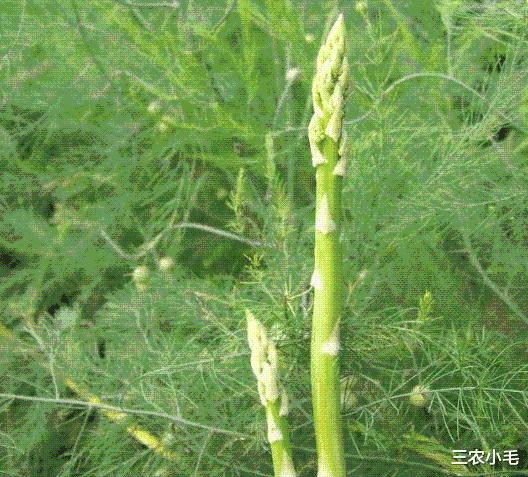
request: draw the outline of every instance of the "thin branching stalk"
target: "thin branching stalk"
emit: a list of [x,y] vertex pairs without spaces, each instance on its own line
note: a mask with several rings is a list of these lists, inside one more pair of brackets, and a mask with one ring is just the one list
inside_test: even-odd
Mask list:
[[119,256],[127,260],[137,260],[143,257],[153,250],[159,242],[166,234],[169,230],[186,228],[199,230],[220,236],[229,239],[241,242],[254,247],[271,246],[261,241],[248,238],[220,229],[204,224],[185,222],[170,225],[151,240],[140,247],[140,251],[136,253],[129,253],[123,250],[108,234],[105,230],[100,229],[100,235],[114,250]]
[[246,313],[247,321],[248,341],[251,351],[251,367],[257,379],[258,389],[260,400],[265,409],[268,429],[268,440],[270,444],[275,477],[296,477],[296,472],[294,468],[288,426],[286,418],[288,411],[288,398],[285,390],[280,390],[278,379],[278,373],[277,352],[274,344],[268,337],[264,327],[247,309]]
[[[86,387],[59,373],[63,383],[71,390],[87,402],[94,407],[99,408],[101,413],[112,422],[116,423],[126,418],[129,413],[124,410],[106,404],[97,396],[89,391]],[[160,438],[154,435],[144,428],[132,422],[126,427],[126,431],[136,440],[167,460],[175,461],[178,455],[173,451],[167,448]],[[6,327],[0,322],[0,337],[12,344],[19,346],[23,343]],[[23,396],[1,394],[0,398],[17,399],[27,399]],[[27,397],[29,399],[45,401],[45,398],[31,397]],[[68,400],[47,400],[50,401],[68,403]],[[36,362],[47,369],[49,367],[40,362]],[[77,402],[70,399],[69,404],[74,404]]]
[[317,60],[317,68],[312,87],[314,113],[309,128],[309,137],[313,165],[316,169],[315,265],[311,283],[314,289],[314,299],[311,352],[311,370],[312,394],[318,461],[318,477],[342,477],[346,476],[340,410],[340,388],[338,360],[340,319],[343,300],[342,252],[340,239],[341,227],[341,198],[342,182],[345,171],[346,139],[342,133],[345,97],[348,89],[349,68],[346,54],[344,18],[340,15],[319,52]]

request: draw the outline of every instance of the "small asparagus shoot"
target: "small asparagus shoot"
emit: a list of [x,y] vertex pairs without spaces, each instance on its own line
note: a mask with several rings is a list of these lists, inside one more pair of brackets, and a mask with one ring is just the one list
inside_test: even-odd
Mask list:
[[290,440],[286,417],[288,413],[288,400],[286,392],[279,387],[278,378],[277,352],[274,344],[268,337],[264,327],[249,310],[246,310],[248,343],[251,350],[251,367],[257,379],[258,389],[260,400],[265,409],[268,429],[268,439],[271,449],[275,477],[296,477],[296,473],[293,465]]

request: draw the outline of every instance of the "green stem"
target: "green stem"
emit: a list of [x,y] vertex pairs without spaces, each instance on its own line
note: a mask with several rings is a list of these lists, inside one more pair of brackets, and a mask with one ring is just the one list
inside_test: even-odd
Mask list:
[[349,65],[346,56],[346,34],[343,16],[340,15],[318,53],[317,68],[312,87],[314,113],[309,128],[309,137],[313,165],[316,169],[315,264],[312,280],[314,294],[311,352],[311,375],[313,408],[318,460],[318,477],[346,477],[346,473],[340,410],[340,388],[338,355],[340,346],[339,339],[339,329],[343,300],[343,262],[340,238],[341,234],[341,205],[342,183],[346,167],[347,142],[342,130],[345,99],[349,85]]
[[266,413],[268,422],[268,426],[276,425],[280,433],[281,439],[274,440],[272,436],[268,436],[268,438],[272,437],[270,441],[274,473],[275,477],[297,477],[293,465],[291,445],[289,437],[289,431],[287,421],[285,417],[280,415],[279,407],[276,400],[275,402],[268,402],[266,409]]
[[316,229],[315,236],[315,268],[319,284],[314,284],[314,305],[312,330],[311,363],[312,394],[317,447],[319,458],[319,477],[345,477],[345,467],[340,409],[340,390],[338,353],[339,345],[338,330],[342,304],[343,288],[342,255],[340,238],[340,226],[342,177],[333,174],[333,170],[338,160],[337,145],[330,139],[326,139],[323,149],[327,163],[318,166],[316,174],[316,209],[319,213],[326,197],[329,212],[335,224],[335,230],[325,234]]

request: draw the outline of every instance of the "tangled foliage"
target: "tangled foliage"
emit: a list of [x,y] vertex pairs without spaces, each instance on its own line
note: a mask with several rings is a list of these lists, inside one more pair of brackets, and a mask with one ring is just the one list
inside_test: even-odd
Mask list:
[[[527,458],[528,216],[528,67],[525,53],[528,40],[528,4],[520,1],[437,0],[433,2],[380,0],[362,1],[242,0],[226,2],[101,0],[77,1],[4,0],[0,6],[3,40],[0,44],[0,298],[0,474],[11,477],[138,476],[272,476],[265,418],[251,370],[245,331],[245,308],[264,323],[276,345],[282,384],[288,389],[293,456],[301,477],[313,476],[316,469],[308,371],[313,237],[314,183],[307,132],[311,115],[310,86],[320,42],[339,11],[345,13],[352,81],[344,126],[350,140],[349,167],[344,179],[343,220],[346,289],[341,366],[346,457],[353,476],[526,475]],[[520,465],[452,466],[452,449],[519,450]],[[142,426],[176,457],[172,461],[131,435],[131,426]],[[101,403],[73,391],[68,379],[87,387]],[[115,408],[125,409],[127,418],[111,420]]]

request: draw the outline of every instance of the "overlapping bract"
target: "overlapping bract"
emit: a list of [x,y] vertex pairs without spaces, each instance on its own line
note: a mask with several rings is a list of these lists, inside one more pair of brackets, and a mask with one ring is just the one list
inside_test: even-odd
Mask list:
[[[312,86],[312,95],[314,111],[308,130],[312,159],[312,163],[315,167],[326,162],[322,149],[322,145],[325,139],[329,138],[339,145],[339,154],[343,157],[346,147],[346,139],[342,133],[342,127],[344,112],[344,105],[349,86],[349,64],[346,57],[345,26],[343,17],[341,14],[330,32],[325,43],[321,48],[318,55],[316,72]],[[340,167],[335,174],[340,175],[342,167]]]
[[260,400],[264,407],[269,402],[275,402],[279,396],[277,380],[277,352],[274,344],[268,337],[264,327],[254,316],[250,311],[246,311],[248,340],[251,351],[251,367],[257,379]]

